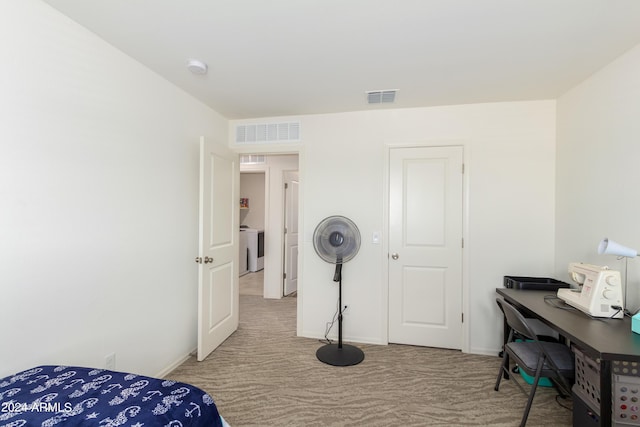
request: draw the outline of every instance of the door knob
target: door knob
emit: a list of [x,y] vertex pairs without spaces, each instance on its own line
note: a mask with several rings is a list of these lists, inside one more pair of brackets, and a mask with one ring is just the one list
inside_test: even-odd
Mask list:
[[399,257],[400,256],[396,253],[393,253],[391,256],[393,260],[397,260]]
[[195,260],[196,263],[202,263],[202,257],[196,257]]
[[213,258],[205,256],[204,258],[204,262],[205,264],[210,263],[211,263],[215,260]]

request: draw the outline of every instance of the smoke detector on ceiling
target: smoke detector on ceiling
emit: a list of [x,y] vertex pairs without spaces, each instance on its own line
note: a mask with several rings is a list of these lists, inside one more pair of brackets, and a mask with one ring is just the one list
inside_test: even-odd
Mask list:
[[208,69],[207,64],[201,61],[194,59],[190,59],[187,63],[187,67],[192,73],[202,75],[206,74]]
[[368,91],[366,92],[367,96],[367,100],[369,104],[394,103],[397,89],[392,90],[386,90]]

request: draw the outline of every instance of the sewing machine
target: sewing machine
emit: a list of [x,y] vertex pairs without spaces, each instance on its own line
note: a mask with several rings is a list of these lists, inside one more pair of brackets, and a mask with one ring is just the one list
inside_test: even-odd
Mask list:
[[[623,297],[620,272],[611,270],[605,266],[599,266],[574,262],[569,264],[568,271],[572,280],[578,284],[580,288],[559,288],[556,295],[568,304],[594,317],[623,318]],[[611,308],[615,305],[619,308]]]

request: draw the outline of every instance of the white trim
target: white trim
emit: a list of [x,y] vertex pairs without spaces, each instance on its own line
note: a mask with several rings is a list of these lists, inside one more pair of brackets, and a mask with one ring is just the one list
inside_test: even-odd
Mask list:
[[469,192],[471,167],[470,157],[471,144],[466,141],[462,142],[463,152],[464,171],[463,180],[463,221],[462,228],[464,247],[462,253],[462,308],[464,315],[464,321],[462,327],[462,343],[461,351],[464,353],[470,353],[470,326],[471,314],[469,297],[470,281],[469,267],[470,239],[469,227],[470,219],[469,213],[470,199]]
[[389,306],[389,274],[388,270],[389,248],[389,198],[390,186],[389,176],[390,170],[389,166],[390,156],[390,148],[393,146],[385,143],[382,148],[384,150],[383,157],[383,224],[383,238],[381,266],[383,281],[382,279],[381,293],[380,297],[381,303],[380,309],[381,317],[381,341],[385,344],[389,345]]
[[304,220],[304,183],[305,161],[304,149],[301,147],[297,150],[298,158],[298,177],[299,181],[298,192],[298,227],[299,231],[298,240],[298,245],[299,249],[298,254],[298,274],[297,297],[297,311],[296,315],[297,320],[296,331],[297,336],[302,336],[303,324],[303,308],[304,288],[303,284],[304,280],[304,273],[303,269],[305,252],[304,247],[304,237],[305,233]]
[[[272,231],[269,226],[270,210],[268,207],[268,203],[270,195],[269,189],[270,187],[270,169],[269,165],[265,163],[261,164],[251,164],[241,165],[240,170],[240,177],[243,174],[264,174],[264,189],[263,187],[265,205],[263,221],[263,230],[266,236],[270,235]],[[266,253],[263,271],[263,298],[269,298],[280,299],[270,294],[265,284],[271,270],[271,264],[268,259],[268,255]]]
[[[304,247],[304,183],[305,163],[304,146],[300,144],[278,145],[270,145],[266,146],[254,145],[249,145],[241,147],[229,144],[229,147],[238,154],[293,155],[298,155],[299,186],[298,219],[299,229],[302,230],[299,234],[298,241],[299,250],[298,257],[298,275],[297,301],[296,324],[296,332],[297,336],[303,336],[303,317],[304,279],[304,272],[302,268],[304,264],[304,256],[305,252]],[[246,165],[250,167],[258,165]]]
[[197,353],[197,348],[194,349],[184,356],[178,359],[166,367],[161,371],[154,376],[157,378],[164,378],[170,374],[173,371],[192,357]]

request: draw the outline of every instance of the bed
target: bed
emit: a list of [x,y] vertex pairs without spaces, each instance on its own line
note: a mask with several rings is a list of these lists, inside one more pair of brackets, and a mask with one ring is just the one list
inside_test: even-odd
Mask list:
[[0,379],[0,427],[42,426],[51,427],[62,423],[64,427],[76,425],[110,427],[120,426],[143,427],[165,426],[172,427],[202,426],[213,427],[229,426],[219,414],[212,397],[201,389],[185,383],[108,370],[68,366],[40,366]]

